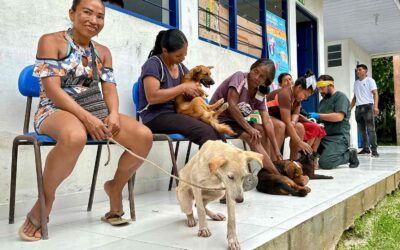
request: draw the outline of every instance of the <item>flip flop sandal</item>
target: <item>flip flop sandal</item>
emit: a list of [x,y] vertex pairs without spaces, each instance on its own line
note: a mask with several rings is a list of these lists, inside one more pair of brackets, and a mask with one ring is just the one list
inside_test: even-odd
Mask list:
[[[24,228],[25,222],[19,229],[18,233],[21,239],[25,241],[37,241],[42,239],[34,236],[29,236],[24,232]],[[41,224],[40,223],[37,219],[33,217],[31,213],[28,213],[27,216],[28,221],[35,227],[35,233],[41,228]]]
[[105,214],[105,216],[101,217],[101,220],[112,225],[112,226],[116,226],[120,225],[129,224],[129,220],[127,219],[122,218],[122,217],[124,214],[124,212],[114,212],[110,211]]

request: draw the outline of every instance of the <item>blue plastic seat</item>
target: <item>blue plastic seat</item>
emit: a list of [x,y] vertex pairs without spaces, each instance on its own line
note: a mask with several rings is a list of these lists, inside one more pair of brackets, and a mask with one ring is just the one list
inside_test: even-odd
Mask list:
[[[32,102],[32,98],[37,98],[40,94],[40,83],[38,78],[33,76],[34,65],[29,65],[22,70],[19,76],[18,83],[18,88],[20,93],[27,98],[24,125],[22,134],[15,137],[13,142],[12,151],[11,174],[10,196],[9,217],[9,223],[14,224],[15,202],[17,165],[18,155],[18,147],[21,145],[32,145],[34,149],[38,188],[40,208],[41,218],[41,225],[42,239],[47,239],[48,237],[47,223],[44,206],[45,202],[43,187],[41,154],[40,149],[41,146],[53,146],[57,143],[54,139],[48,136],[29,131],[31,110]],[[87,211],[91,211],[96,183],[102,148],[103,145],[107,144],[107,141],[96,141],[88,137],[87,145],[98,145],[97,151],[88,204]],[[133,190],[135,174],[131,179],[128,183],[128,187],[130,204],[130,211],[132,220],[136,220],[135,213]]]
[[[153,141],[167,141],[169,147],[172,165],[171,174],[178,176],[178,172],[177,167],[176,160],[178,156],[180,142],[184,141],[188,141],[188,146],[185,160],[185,164],[188,162],[190,154],[192,142],[182,134],[175,133],[173,134],[153,134]],[[139,92],[140,80],[134,83],[132,90],[132,98],[135,106],[136,112],[136,119],[140,122],[139,103]],[[168,190],[170,191],[172,187],[173,179],[171,176],[169,183]],[[172,142],[176,143],[175,150]],[[176,179],[176,185],[178,185],[178,181]]]

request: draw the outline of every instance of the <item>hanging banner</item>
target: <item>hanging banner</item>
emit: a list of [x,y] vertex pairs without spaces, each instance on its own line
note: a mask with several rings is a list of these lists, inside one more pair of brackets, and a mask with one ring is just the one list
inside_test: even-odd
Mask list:
[[286,25],[286,21],[278,16],[268,11],[266,12],[267,28],[267,40],[269,60],[270,59],[275,62],[276,73],[275,77],[274,82],[271,86],[272,90],[279,88],[278,79],[277,81],[279,75],[286,72],[289,73],[288,54],[287,42]]

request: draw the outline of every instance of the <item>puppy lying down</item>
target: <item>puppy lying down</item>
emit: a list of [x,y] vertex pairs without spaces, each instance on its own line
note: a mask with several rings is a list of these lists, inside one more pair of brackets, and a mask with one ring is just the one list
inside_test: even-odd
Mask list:
[[225,187],[226,190],[210,191],[200,189],[189,185],[181,181],[176,189],[177,198],[180,204],[182,212],[186,214],[187,218],[187,224],[190,228],[196,226],[196,221],[193,214],[193,201],[195,201],[198,215],[199,225],[198,237],[210,237],[211,233],[207,225],[206,215],[214,220],[221,221],[225,220],[225,216],[221,214],[212,212],[205,207],[211,201],[221,198],[225,193],[226,197],[228,212],[228,224],[227,228],[228,234],[228,242],[230,249],[241,249],[236,235],[235,212],[235,202],[239,203],[243,202],[243,180],[249,176],[247,168],[247,163],[255,159],[262,167],[262,161],[263,157],[261,154],[249,151],[243,151],[232,145],[218,141],[207,141],[202,147],[180,172],[180,178],[189,181],[194,184],[209,188],[221,188]]
[[309,180],[309,177],[304,175],[302,169],[301,165],[296,162],[288,160],[280,160],[273,163],[281,175],[269,174],[266,170],[262,169],[257,174],[258,179],[257,190],[261,192],[269,194],[282,195],[290,195],[302,197],[306,196],[311,190],[310,188],[306,186]]

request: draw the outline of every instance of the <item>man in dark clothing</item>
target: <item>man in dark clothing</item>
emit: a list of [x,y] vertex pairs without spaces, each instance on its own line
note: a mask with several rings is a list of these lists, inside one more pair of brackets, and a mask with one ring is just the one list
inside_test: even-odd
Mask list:
[[320,168],[327,169],[331,169],[343,164],[349,163],[349,167],[353,168],[358,167],[359,163],[356,149],[349,149],[350,135],[350,126],[349,122],[350,114],[350,104],[349,100],[344,93],[337,91],[334,86],[334,79],[328,75],[321,75],[318,79],[317,86],[323,99],[320,102],[319,113],[310,113],[310,117],[319,120],[323,122],[325,126],[325,130],[327,134],[322,140],[319,149],[320,156],[319,163]]

